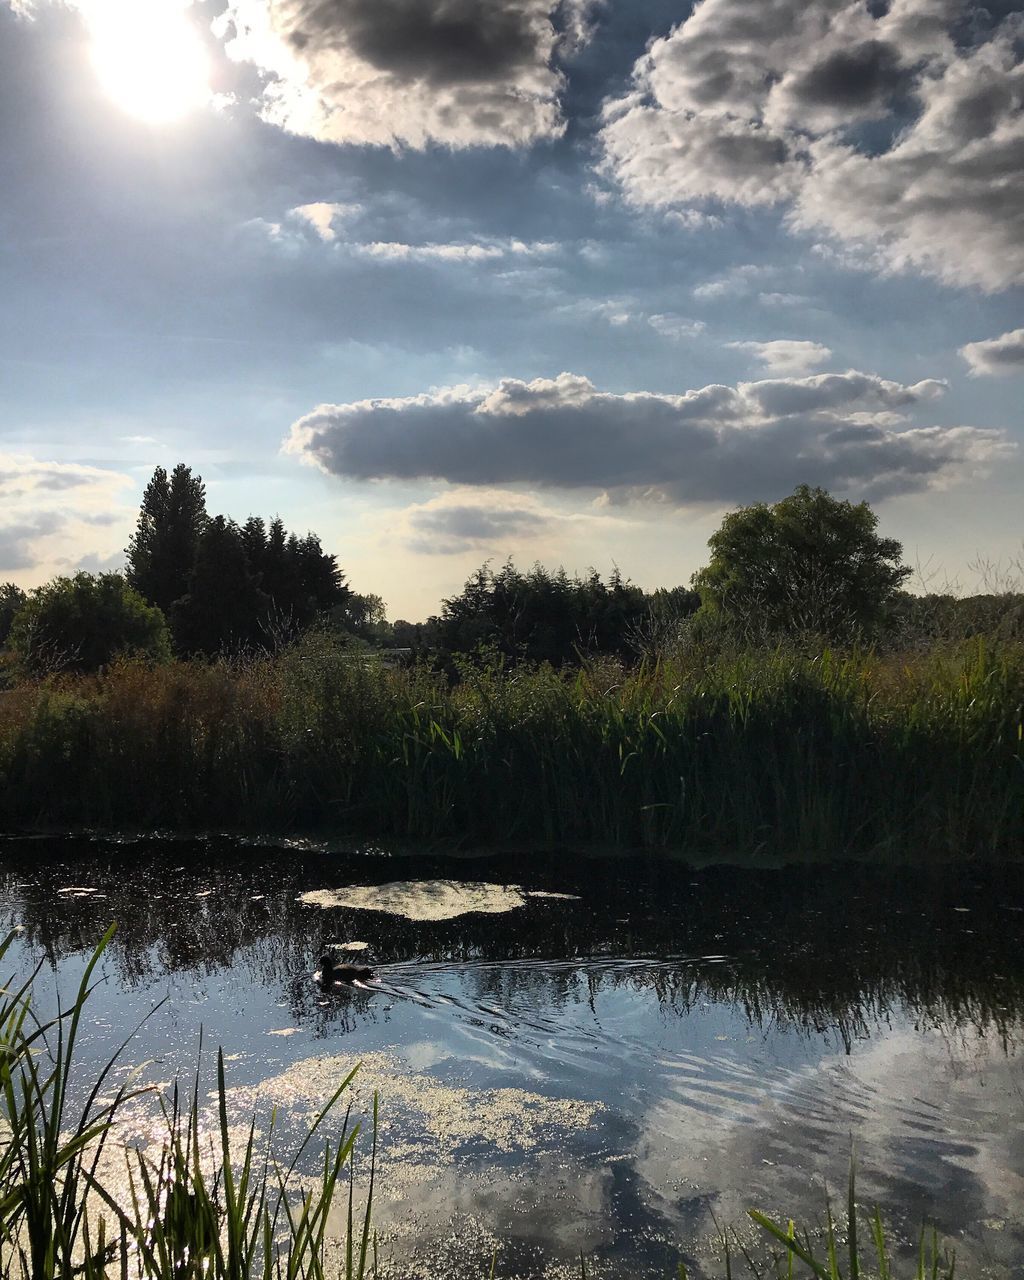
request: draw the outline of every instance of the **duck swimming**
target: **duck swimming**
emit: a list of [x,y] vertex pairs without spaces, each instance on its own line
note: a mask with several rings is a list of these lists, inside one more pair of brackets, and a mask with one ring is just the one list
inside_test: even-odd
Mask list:
[[320,956],[320,979],[322,983],[329,984],[337,982],[350,983],[363,982],[374,978],[373,970],[367,966],[356,965],[338,960],[335,952],[327,950]]

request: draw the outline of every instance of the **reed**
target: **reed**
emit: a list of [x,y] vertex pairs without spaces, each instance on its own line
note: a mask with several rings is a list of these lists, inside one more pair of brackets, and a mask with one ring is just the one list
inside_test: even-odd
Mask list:
[[629,669],[606,659],[572,672],[467,662],[456,685],[424,667],[399,670],[317,635],[281,656],[238,663],[119,664],[97,677],[45,681],[0,693],[0,825],[327,833],[343,836],[481,845],[619,846],[735,856],[975,858],[1019,856],[1024,847],[1024,649],[1011,643],[993,647],[982,638],[926,654],[806,653],[783,649],[726,654],[689,651]]
[[[113,1275],[138,1280],[326,1280],[363,1280],[370,1261],[370,1219],[376,1158],[376,1100],[369,1189],[362,1223],[353,1214],[355,1144],[361,1127],[346,1112],[339,1137],[324,1142],[318,1175],[305,1190],[295,1187],[299,1162],[357,1073],[354,1068],[314,1120],[290,1159],[275,1150],[273,1115],[261,1150],[257,1149],[255,1117],[240,1151],[228,1123],[228,1093],[222,1052],[217,1057],[217,1124],[212,1137],[206,1134],[199,1098],[199,1071],[184,1103],[176,1085],[169,1101],[159,1100],[165,1127],[155,1150],[119,1146],[118,1123],[129,1103],[152,1091],[123,1084],[111,1100],[101,1101],[102,1091],[128,1043],[91,1079],[80,1080],[75,1070],[75,1051],[96,968],[115,928],[111,926],[90,958],[72,1005],[44,1023],[35,1017],[31,997],[34,976],[0,987],[0,1276],[5,1280],[109,1280]],[[340,1266],[327,1261],[338,1244],[327,1235],[331,1204],[347,1183],[348,1215]],[[130,1194],[118,1194],[109,1186],[112,1150],[120,1155]],[[13,942],[13,933],[0,946],[0,963]]]

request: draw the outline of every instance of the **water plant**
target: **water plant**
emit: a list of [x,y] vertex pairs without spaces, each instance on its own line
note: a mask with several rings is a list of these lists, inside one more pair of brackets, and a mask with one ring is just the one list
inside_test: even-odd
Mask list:
[[[271,1116],[267,1137],[258,1150],[254,1117],[240,1151],[228,1123],[228,1091],[222,1052],[217,1057],[217,1123],[208,1133],[196,1073],[191,1094],[183,1101],[176,1085],[169,1100],[158,1100],[164,1126],[158,1142],[141,1147],[123,1145],[117,1127],[129,1103],[153,1091],[132,1085],[131,1074],[110,1100],[100,1096],[131,1037],[89,1083],[75,1077],[75,1049],[97,966],[115,930],[112,925],[89,959],[72,1004],[47,1021],[37,1020],[31,1002],[33,975],[0,988],[0,1276],[5,1280],[104,1280],[114,1274],[152,1280],[320,1280],[327,1275],[362,1280],[370,1261],[370,1219],[376,1158],[376,1099],[369,1188],[361,1226],[354,1217],[354,1162],[359,1126],[346,1111],[339,1136],[324,1142],[318,1175],[299,1188],[295,1177],[300,1160],[351,1083],[357,1067],[347,1075],[313,1121],[289,1160],[275,1151],[275,1116]],[[337,1192],[348,1181],[348,1212],[339,1265],[330,1264],[329,1214]],[[110,1189],[111,1167],[121,1162],[129,1194]],[[73,1108],[71,1094],[84,1088],[85,1102]],[[15,935],[0,943],[1,963]]]
[[0,820],[5,826],[309,832],[480,845],[610,846],[796,858],[1015,857],[1024,849],[1024,650],[975,638],[953,649],[906,655],[779,649],[711,653],[687,648],[632,669],[607,659],[564,674],[550,668],[466,663],[456,684],[423,666],[399,670],[319,635],[276,657],[209,663],[117,663],[100,676],[54,678],[0,692]]

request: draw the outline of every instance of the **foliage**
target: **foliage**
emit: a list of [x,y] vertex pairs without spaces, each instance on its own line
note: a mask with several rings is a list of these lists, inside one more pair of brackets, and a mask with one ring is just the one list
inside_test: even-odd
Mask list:
[[144,493],[136,529],[128,546],[126,576],[129,584],[145,599],[169,615],[172,605],[186,593],[202,535],[208,523],[203,480],[183,464],[177,464],[169,478],[164,468],[157,467]]
[[0,583],[0,648],[6,645],[15,616],[28,599],[27,594],[15,584],[10,582]]
[[[804,1275],[820,1280],[898,1280],[892,1264],[881,1211],[876,1205],[872,1214],[864,1214],[865,1222],[860,1224],[856,1193],[855,1169],[851,1161],[847,1198],[846,1229],[841,1233],[833,1216],[831,1206],[827,1205],[823,1245],[816,1248],[809,1232],[799,1230],[791,1219],[785,1227],[757,1210],[749,1210],[749,1215],[783,1251],[774,1260],[773,1274],[778,1277],[794,1275],[794,1263],[800,1263]],[[940,1248],[936,1232],[927,1233],[922,1226],[913,1280],[954,1280],[956,1269],[955,1256]],[[728,1233],[723,1233],[727,1272],[731,1272]],[[867,1250],[863,1247],[861,1231],[865,1228],[870,1244]],[[755,1275],[762,1274],[747,1254],[743,1251]]]
[[899,564],[903,549],[897,541],[877,535],[877,517],[865,501],[857,504],[835,499],[822,489],[801,485],[787,498],[771,506],[761,503],[730,513],[709,541],[713,559],[693,579],[707,613],[721,618],[747,639],[808,633],[833,641],[875,636],[886,621],[898,591],[912,570]]
[[258,587],[258,580],[250,565],[243,540],[238,527],[219,516],[209,521],[199,540],[194,567],[189,577],[188,592],[172,605],[170,618],[177,649],[185,655],[239,652],[255,647],[265,638],[271,610],[271,598]]
[[447,654],[468,654],[479,648],[493,649],[506,657],[561,666],[578,662],[581,656],[597,653],[634,656],[645,648],[650,638],[652,618],[678,617],[694,611],[700,600],[685,589],[648,595],[614,571],[606,584],[594,570],[584,578],[567,575],[563,568],[553,573],[538,565],[523,573],[510,560],[496,572],[486,563],[467,582],[461,594],[444,601],[441,616],[430,621],[440,651]]
[[280,518],[275,518],[266,530],[260,517],[250,517],[240,532],[250,568],[263,592],[269,597],[272,619],[287,634],[297,634],[333,610],[344,608],[351,595],[334,556],[324,552],[319,538],[311,533],[302,538],[287,532]]
[[979,636],[985,636],[1004,641],[1024,641],[1024,593],[987,594],[964,597],[956,597],[950,594],[929,594],[917,596],[902,592],[895,602],[893,611],[894,635],[897,643],[933,646],[938,642],[961,641]]
[[1020,646],[990,647],[983,639],[928,653],[810,654],[787,648],[726,654],[695,647],[633,670],[603,658],[566,671],[476,661],[456,685],[422,665],[399,669],[315,631],[283,654],[230,663],[116,664],[101,676],[0,691],[0,819],[4,824],[331,832],[343,835],[488,844],[607,845],[800,858],[1019,857],[1024,841],[1024,656]]
[[150,605],[117,573],[94,575],[82,571],[73,577],[60,577],[33,592],[14,618],[8,642],[26,671],[35,675],[64,671],[85,673],[98,671],[121,655],[135,655],[163,661],[171,655],[167,627],[162,611]]
[[324,552],[317,536],[289,534],[278,516],[267,526],[261,517],[251,516],[241,528],[224,516],[208,516],[202,478],[180,463],[169,476],[158,466],[146,489],[136,528],[127,552],[129,583],[170,618],[176,651],[186,655],[237,652],[257,645],[272,646],[293,638],[320,617],[343,605],[350,593],[334,556]]

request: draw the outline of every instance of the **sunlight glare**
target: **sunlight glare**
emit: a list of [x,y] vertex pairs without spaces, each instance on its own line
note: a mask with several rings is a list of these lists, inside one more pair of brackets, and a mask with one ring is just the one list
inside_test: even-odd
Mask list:
[[188,20],[182,0],[96,0],[85,9],[92,37],[92,59],[102,84],[109,97],[124,111],[148,124],[168,124],[211,100],[209,59],[196,29]]

